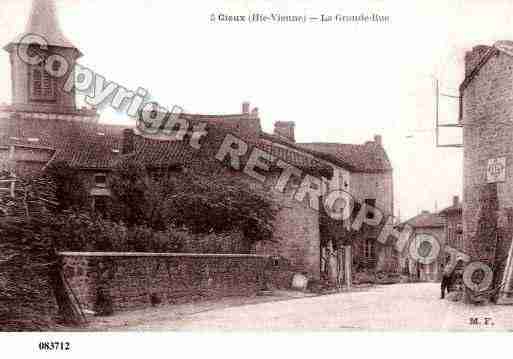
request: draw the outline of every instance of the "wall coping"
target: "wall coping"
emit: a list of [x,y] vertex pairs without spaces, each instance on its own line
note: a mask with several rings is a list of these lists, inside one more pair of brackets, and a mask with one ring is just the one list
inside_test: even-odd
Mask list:
[[187,257],[210,258],[260,258],[267,259],[272,256],[267,255],[245,254],[226,254],[204,253],[163,253],[141,252],[59,252],[58,255],[65,257]]

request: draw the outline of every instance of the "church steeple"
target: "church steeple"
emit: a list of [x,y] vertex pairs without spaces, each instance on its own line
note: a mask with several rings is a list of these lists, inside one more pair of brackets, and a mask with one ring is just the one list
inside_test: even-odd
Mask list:
[[49,44],[48,45],[69,48],[76,48],[64,35],[61,30],[57,15],[55,3],[53,0],[33,0],[31,13],[26,27],[26,32],[38,34],[41,36],[45,37]]
[[[67,114],[76,112],[75,91],[64,91],[67,78],[73,78],[76,61],[82,54],[66,37],[61,30],[58,19],[56,7],[54,0],[33,0],[31,12],[24,32],[8,44],[4,49],[10,53],[12,85],[12,104],[17,110],[41,113]],[[28,53],[21,47],[27,45],[26,38],[28,34],[41,36],[45,40],[47,47],[39,49],[44,58],[48,60],[53,54],[65,59],[67,73],[60,76],[52,76],[48,66],[54,67],[55,63],[47,63],[46,60],[38,64],[27,63],[21,58],[20,53]]]
[[30,15],[26,25],[25,32],[14,39],[6,48],[13,44],[17,44],[28,34],[35,34],[44,38],[49,46],[59,47],[73,49],[77,50],[81,55],[80,51],[69,41],[63,33],[60,26],[57,14],[56,6],[54,0],[33,0]]

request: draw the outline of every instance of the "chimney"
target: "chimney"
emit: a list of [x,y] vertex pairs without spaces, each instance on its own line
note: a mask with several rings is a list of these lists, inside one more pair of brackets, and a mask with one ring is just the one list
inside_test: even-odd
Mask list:
[[453,206],[458,206],[459,204],[459,196],[453,196]]
[[122,146],[122,151],[121,149],[122,154],[126,154],[134,152],[135,148],[134,138],[135,136],[134,131],[131,129],[124,129],[123,131]]
[[374,141],[377,145],[382,146],[382,136],[380,135],[375,135],[374,137]]
[[274,134],[278,136],[286,139],[292,142],[295,142],[295,122],[293,121],[276,121],[275,124],[274,130]]
[[470,74],[476,67],[485,54],[491,49],[491,47],[484,45],[478,45],[473,47],[471,51],[467,51],[465,55],[465,77],[469,76]]
[[250,102],[243,102],[242,105],[242,114],[249,114],[250,112]]

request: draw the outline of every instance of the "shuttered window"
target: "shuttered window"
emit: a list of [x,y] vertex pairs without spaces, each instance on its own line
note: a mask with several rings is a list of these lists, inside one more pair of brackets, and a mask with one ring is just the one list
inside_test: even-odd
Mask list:
[[31,87],[30,91],[31,99],[37,101],[42,101],[51,102],[55,101],[56,97],[55,88],[55,81],[48,72],[46,72],[43,66],[38,65],[33,67],[31,71],[31,77],[30,81]]

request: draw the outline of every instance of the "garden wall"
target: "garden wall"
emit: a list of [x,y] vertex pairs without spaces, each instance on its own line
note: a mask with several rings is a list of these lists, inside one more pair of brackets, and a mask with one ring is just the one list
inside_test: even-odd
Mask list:
[[108,301],[114,311],[120,311],[144,308],[161,303],[174,304],[189,302],[204,299],[208,299],[239,295],[253,295],[265,288],[265,283],[275,288],[289,287],[292,273],[287,270],[288,265],[286,261],[265,256],[246,254],[193,254],[147,253],[67,252],[60,253],[62,258],[64,274],[83,308],[97,311],[97,301]]

